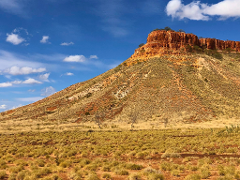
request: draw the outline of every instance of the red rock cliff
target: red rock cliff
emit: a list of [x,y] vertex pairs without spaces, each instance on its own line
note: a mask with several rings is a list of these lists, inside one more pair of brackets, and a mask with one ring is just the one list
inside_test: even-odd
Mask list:
[[154,31],[149,34],[147,39],[147,43],[141,47],[135,50],[135,52],[129,59],[129,60],[144,59],[156,56],[160,56],[168,54],[175,54],[186,53],[188,50],[189,46],[194,47],[198,46],[200,48],[204,49],[204,48],[221,51],[226,49],[231,48],[231,50],[236,52],[240,52],[240,42],[232,41],[226,41],[208,38],[203,38],[199,40],[197,36],[193,34],[188,34],[181,32],[170,31],[160,30],[156,30],[158,31]]

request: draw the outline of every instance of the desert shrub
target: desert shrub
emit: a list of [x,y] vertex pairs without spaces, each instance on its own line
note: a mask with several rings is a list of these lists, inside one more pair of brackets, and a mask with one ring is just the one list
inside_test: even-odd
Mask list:
[[107,173],[104,173],[102,176],[102,178],[110,180],[111,179],[112,179],[111,175]]
[[140,43],[142,44],[139,44],[138,48],[139,46],[139,48],[143,46],[144,44],[145,43]]
[[138,174],[132,174],[128,176],[128,180],[141,180],[142,179],[140,175]]
[[20,166],[14,166],[10,168],[9,167],[9,171],[13,173],[17,173],[25,169],[24,168],[21,164]]
[[142,165],[132,164],[127,164],[126,167],[127,169],[134,170],[140,170],[144,167]]
[[51,169],[46,167],[44,168],[42,168],[41,171],[41,175],[43,176],[47,175],[51,173]]
[[189,174],[191,175],[187,175],[184,179],[185,180],[201,180],[201,176],[197,174]]
[[2,171],[4,170],[0,171],[0,179],[5,179],[6,175],[6,171]]
[[129,172],[128,171],[123,169],[124,168],[116,168],[114,172],[116,175],[129,175]]
[[71,166],[71,162],[67,160],[68,161],[64,161],[60,163],[60,167],[66,168]]
[[51,177],[51,180],[62,180],[62,178],[60,178],[57,174],[53,174]]
[[14,162],[16,165],[28,166],[28,164],[25,160],[19,159]]
[[202,167],[200,170],[201,175],[200,173],[201,177],[201,178],[206,179],[211,175],[210,170],[209,172],[209,168],[205,167]]
[[76,171],[71,171],[68,173],[68,177],[71,179],[76,180],[81,180],[83,176],[83,172],[81,171],[74,172]]
[[16,180],[16,178],[17,174],[15,173],[11,173],[8,178],[8,180]]
[[160,169],[164,171],[170,171],[171,169],[171,164],[167,162],[164,162],[160,164]]
[[171,171],[171,175],[176,176],[180,176],[180,171],[178,169],[174,169]]
[[87,159],[82,159],[80,163],[79,163],[83,168],[86,164],[87,165],[91,163],[91,160]]
[[181,157],[180,154],[176,153],[171,153],[165,152],[167,153],[162,154],[161,158],[180,158]]
[[87,168],[85,169],[92,171],[96,171],[98,167],[96,164],[90,164],[84,167]]
[[16,180],[24,180],[27,174],[29,174],[29,172],[24,170],[24,171],[19,172],[16,177]]
[[109,165],[104,165],[102,168],[103,171],[106,172],[110,172],[111,170],[111,166]]
[[1,159],[0,160],[0,169],[6,169],[8,167],[5,161]]
[[77,153],[77,151],[75,150],[70,150],[67,154],[68,157],[75,156]]
[[152,173],[148,175],[147,180],[164,180],[164,176],[162,174],[158,173]]
[[150,167],[148,167],[143,170],[143,174],[146,175],[153,173],[156,173],[157,171],[157,170]]
[[96,174],[95,173],[91,173],[87,175],[89,176],[86,177],[86,180],[100,180]]
[[216,180],[234,180],[234,177],[231,175],[228,174],[222,177],[220,177]]

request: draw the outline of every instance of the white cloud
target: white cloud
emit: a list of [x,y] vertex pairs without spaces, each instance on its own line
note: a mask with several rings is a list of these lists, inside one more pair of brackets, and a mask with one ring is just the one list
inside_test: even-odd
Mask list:
[[37,68],[37,69],[29,67],[23,67],[21,68],[17,66],[12,66],[12,67],[5,70],[4,69],[4,73],[5,73],[13,75],[25,75],[33,73],[38,73],[46,71],[46,68]]
[[82,62],[86,61],[86,57],[82,55],[72,55],[67,57],[62,61],[69,62]]
[[20,104],[16,106],[14,106],[10,109],[15,109],[24,105]]
[[75,75],[73,73],[69,72],[68,72],[64,75],[70,76]]
[[59,45],[66,46],[73,45],[75,43],[71,42],[68,43],[66,42],[62,43]]
[[91,54],[90,59],[98,59],[98,56],[96,55],[92,55]]
[[0,83],[0,87],[11,87],[13,84],[9,82],[3,82],[5,83]]
[[17,80],[10,82],[8,82],[0,83],[0,87],[10,87],[14,85],[15,83],[16,85],[23,84],[41,84],[43,83],[32,78],[28,78],[27,80],[23,81]]
[[23,82],[21,81],[16,80],[10,83],[14,84],[21,84]]
[[33,89],[29,89],[28,92],[35,92],[37,90]]
[[9,69],[10,67],[18,65],[18,67],[31,67],[35,69],[37,69],[44,66],[43,63],[39,62],[33,61],[34,57],[30,57],[22,56],[22,55],[9,52],[8,51],[0,50],[0,71],[3,70]]
[[23,7],[19,0],[0,0],[0,8],[1,8],[8,11],[13,13],[16,14],[23,13],[23,9],[22,9]]
[[166,12],[168,16],[172,16],[174,18],[179,18],[180,20],[186,18],[193,20],[206,20],[206,21],[211,19],[211,16],[219,16],[221,20],[226,19],[232,17],[240,17],[240,0],[224,0],[216,4],[210,5],[204,3],[200,3],[200,1],[194,1],[189,4],[186,5],[182,4],[182,0],[170,0],[166,7]]
[[47,87],[41,90],[43,93],[40,95],[45,96],[46,96],[46,97],[51,95],[55,93],[56,93],[56,89],[51,86],[50,86],[48,87]]
[[7,105],[3,104],[4,105],[0,105],[0,109],[6,109],[7,107]]
[[48,81],[48,80],[50,73],[44,73],[46,74],[39,75],[39,79],[44,81]]
[[41,84],[43,83],[32,78],[28,78],[28,79],[20,83],[27,84]]
[[25,102],[35,102],[39,100],[43,99],[43,97],[30,97],[26,98],[17,98],[17,100]]
[[10,33],[12,34],[7,34],[7,36],[6,41],[11,43],[15,45],[17,45],[25,41],[25,39],[21,37],[17,34],[16,34]]
[[40,39],[40,42],[44,44],[46,43],[50,43],[47,41],[49,40],[49,36],[43,36],[41,41]]

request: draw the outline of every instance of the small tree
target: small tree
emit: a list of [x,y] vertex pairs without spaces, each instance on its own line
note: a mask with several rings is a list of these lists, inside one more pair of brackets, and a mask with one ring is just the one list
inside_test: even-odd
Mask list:
[[103,120],[104,122],[104,120],[106,116],[104,111],[103,110],[101,111],[97,111],[95,114],[95,122],[101,130],[102,127],[101,127]]
[[166,27],[163,29],[167,31],[172,30],[171,28],[167,26],[168,27]]
[[178,32],[184,32],[185,34],[185,31],[181,29],[179,29]]
[[143,46],[144,44],[145,43],[141,43],[140,45],[139,43],[139,48]]
[[138,123],[137,122],[138,117],[139,115],[139,111],[136,107],[135,104],[132,108],[131,106],[131,110],[129,116],[131,124],[131,129],[134,128],[134,124]]

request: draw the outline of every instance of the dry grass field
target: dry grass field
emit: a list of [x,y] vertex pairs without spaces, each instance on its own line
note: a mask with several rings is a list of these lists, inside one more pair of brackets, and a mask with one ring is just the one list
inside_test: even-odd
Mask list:
[[[129,124],[124,125],[123,123],[108,125],[100,129],[95,125],[90,123],[87,125],[80,124],[76,127],[62,124],[60,128],[55,124],[56,129],[40,125],[35,129],[16,132],[12,126],[10,130],[5,129],[0,135],[0,179],[7,180],[31,180],[36,179],[55,180],[59,179],[66,180],[72,180],[84,179],[89,180],[106,179],[123,180],[127,179],[132,180],[170,180],[198,180],[202,179],[223,180],[229,180],[240,179],[240,127],[232,125],[220,128],[204,128],[204,126],[197,128],[188,127],[182,128],[171,128],[169,124],[166,128],[161,125],[150,128],[152,124],[136,124],[133,130],[129,130]],[[128,129],[123,127],[128,125]]]

